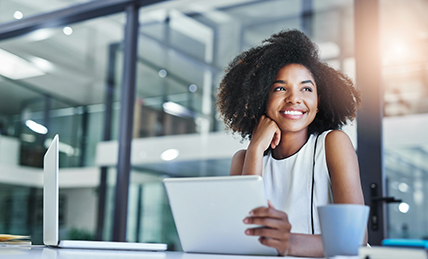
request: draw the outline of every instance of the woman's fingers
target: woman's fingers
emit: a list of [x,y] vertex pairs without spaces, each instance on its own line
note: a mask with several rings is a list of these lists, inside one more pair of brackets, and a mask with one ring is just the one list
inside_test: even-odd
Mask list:
[[272,149],[274,149],[279,145],[281,137],[281,132],[279,128],[276,124],[275,122],[275,129],[276,127],[275,131],[272,141],[272,146],[271,144]]
[[279,145],[281,138],[281,132],[279,128],[275,122],[269,118],[266,118],[270,120],[269,122],[272,128],[273,131],[274,129],[273,136],[271,142],[271,148],[274,149]]
[[[287,220],[288,222],[288,216],[285,212],[281,211],[275,209],[270,201],[268,201],[268,206],[270,207],[260,207],[253,210],[249,213],[251,217],[269,217],[282,219],[283,218]],[[270,206],[269,204],[270,202]]]
[[258,208],[250,212],[250,216],[245,218],[243,222],[246,224],[258,225],[264,227],[260,227],[247,229],[246,234],[250,235],[254,235],[274,238],[278,238],[282,235],[289,234],[291,229],[291,225],[288,220],[288,215],[284,212],[274,209],[272,204],[269,201],[269,205],[273,207],[265,207]]
[[[291,226],[287,218],[276,218],[256,217],[248,217],[244,219],[244,223],[247,224],[259,225],[272,229],[277,229],[285,231],[289,231],[291,230]],[[253,232],[250,233],[253,234]],[[258,228],[253,228],[256,229]]]
[[259,227],[257,228],[251,228],[246,230],[245,233],[246,235],[253,236],[258,236],[266,238],[279,239],[284,239],[288,237],[288,233],[283,232],[276,230],[278,229],[273,229],[265,227]]

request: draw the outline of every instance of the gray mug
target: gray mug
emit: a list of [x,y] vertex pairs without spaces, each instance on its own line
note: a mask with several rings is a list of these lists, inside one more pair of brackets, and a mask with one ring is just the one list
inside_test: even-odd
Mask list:
[[366,231],[369,212],[369,207],[364,205],[350,204],[330,204],[332,205],[318,206],[318,211],[320,223],[322,240],[324,252],[324,256],[327,258],[339,255],[358,255],[358,249],[363,243]]

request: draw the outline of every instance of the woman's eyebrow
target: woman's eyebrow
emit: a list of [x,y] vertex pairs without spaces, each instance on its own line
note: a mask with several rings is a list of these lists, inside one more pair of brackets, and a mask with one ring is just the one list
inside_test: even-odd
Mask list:
[[310,83],[314,86],[314,82],[313,84],[312,80],[304,80],[306,81],[302,81],[301,84]]
[[[273,85],[278,83],[283,84],[287,84],[287,82],[283,80],[276,80],[271,84]],[[311,81],[313,80],[305,80],[300,83],[302,84],[309,83],[313,85],[315,84]]]
[[286,84],[286,81],[282,80],[276,80],[271,84],[273,85],[277,83],[284,84]]

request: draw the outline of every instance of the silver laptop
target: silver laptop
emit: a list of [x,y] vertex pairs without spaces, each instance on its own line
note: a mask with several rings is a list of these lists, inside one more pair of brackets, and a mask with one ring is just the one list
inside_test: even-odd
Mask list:
[[58,194],[59,190],[58,183],[59,159],[59,138],[56,134],[51,144],[44,157],[44,187],[43,220],[43,237],[45,245],[50,246],[64,248],[76,248],[99,249],[126,250],[163,251],[167,249],[167,244],[143,243],[119,242],[89,241],[67,240],[59,240],[58,230],[59,226],[59,203]]
[[258,241],[258,237],[245,235],[245,230],[256,225],[247,225],[242,222],[252,209],[263,206],[267,206],[262,178],[258,176],[230,176],[226,177],[205,177],[183,178],[165,178],[164,182],[181,244],[184,252],[229,254],[252,255],[277,255],[277,250],[263,245]]

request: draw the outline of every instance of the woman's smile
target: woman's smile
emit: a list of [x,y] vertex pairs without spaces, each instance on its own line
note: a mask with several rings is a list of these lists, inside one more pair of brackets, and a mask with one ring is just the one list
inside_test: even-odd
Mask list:
[[288,119],[300,119],[305,113],[305,111],[298,109],[283,109],[285,110],[281,110],[280,113],[283,114],[284,117]]

